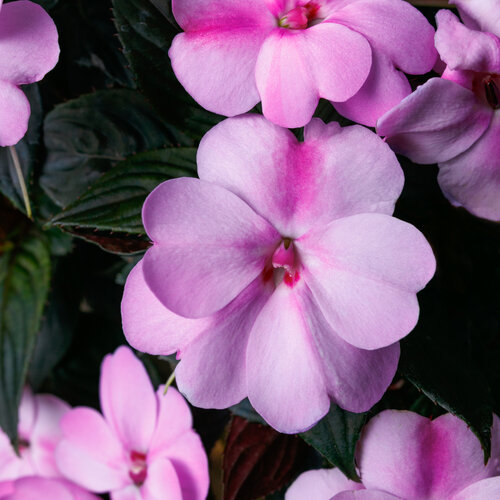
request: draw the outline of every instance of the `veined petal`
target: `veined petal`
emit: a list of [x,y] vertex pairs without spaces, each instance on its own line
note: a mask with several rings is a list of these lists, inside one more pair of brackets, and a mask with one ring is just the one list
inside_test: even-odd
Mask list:
[[450,10],[442,10],[437,13],[436,18],[438,24],[438,28],[436,34],[436,46],[442,59],[448,66],[452,70],[468,70],[476,72],[495,73],[500,73],[500,39],[493,35],[479,31],[472,30],[462,24],[456,16]]
[[28,100],[23,92],[13,84],[0,80],[0,146],[9,146],[14,145],[21,140],[27,131],[30,112],[30,106]]
[[461,154],[448,161],[439,163],[439,169],[438,182],[446,197],[454,204],[465,208],[476,216],[500,222],[500,112],[493,113],[493,118],[489,127],[486,131],[473,146]]
[[446,161],[465,151],[478,140],[488,127],[493,115],[492,109],[480,102],[472,92],[452,81],[434,77],[423,85],[380,119],[377,126],[378,134],[386,137],[387,141],[396,152],[403,154],[418,163],[433,163]]
[[165,182],[155,189],[146,200],[143,210],[143,219],[146,230],[156,244],[146,253],[143,262],[143,272],[147,284],[164,305],[174,313],[193,318],[208,316],[223,308],[252,282],[262,272],[268,259],[279,242],[280,236],[270,224],[252,210],[245,202],[229,191],[219,186],[196,179],[181,178]]
[[422,234],[412,225],[383,214],[359,214],[332,222],[326,228],[310,233],[295,243],[304,265],[303,276],[323,314],[334,331],[348,343],[362,349],[377,349],[391,345],[409,333],[417,323],[419,310],[416,293],[424,287],[434,274],[436,263],[431,247]]
[[498,0],[453,0],[449,2],[454,4],[458,7],[460,14],[466,25],[472,28],[490,32],[500,37],[500,11],[498,3]]
[[305,30],[297,30],[275,29],[267,38],[262,47],[257,61],[256,72],[257,87],[261,96],[264,116],[272,122],[282,126],[291,128],[304,126],[310,121],[320,97],[333,101],[344,101],[351,97],[360,89],[369,73],[371,64],[371,50],[367,41],[360,35],[339,24],[322,23]]
[[323,225],[336,218],[363,212],[379,212],[391,214],[404,182],[403,174],[395,155],[383,141],[367,129],[357,126],[342,128],[335,124],[326,125],[318,119],[313,119],[305,129],[305,142],[299,143],[290,131],[276,126],[256,114],[225,120],[209,131],[200,144],[197,161],[200,178],[220,185],[233,192],[246,202],[259,214],[267,219],[283,236],[298,238],[313,227]]
[[[48,14],[36,3],[22,0],[7,4],[2,7],[0,18],[0,78],[15,85],[31,83],[41,80],[57,63],[59,55],[58,34],[54,23]],[[0,129],[4,128],[0,124]]]
[[112,354],[105,357],[101,366],[100,389],[100,397],[101,407],[104,417],[113,429],[126,450],[147,453],[149,448],[156,424],[158,404],[154,390],[145,368],[128,347],[121,346]]

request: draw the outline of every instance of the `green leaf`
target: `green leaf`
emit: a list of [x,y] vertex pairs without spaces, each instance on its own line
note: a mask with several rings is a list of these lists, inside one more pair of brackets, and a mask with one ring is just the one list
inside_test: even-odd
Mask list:
[[120,163],[105,174],[81,197],[53,219],[52,223],[65,229],[76,228],[83,228],[140,235],[144,233],[141,217],[141,210],[145,199],[150,192],[163,181],[176,177],[196,175],[196,150],[192,148],[171,148],[138,154]]
[[18,407],[26,377],[30,358],[32,354],[49,288],[50,274],[50,252],[48,243],[41,235],[31,232],[10,248],[0,255],[0,425],[12,441],[16,443],[17,433]]
[[47,150],[47,158],[40,181],[42,187],[55,204],[61,207],[66,207],[86,191],[101,175],[126,158],[139,152],[180,145],[189,146],[193,143],[180,134],[176,129],[165,122],[142,95],[135,91],[125,90],[111,90],[99,92],[73,100],[58,106],[48,114],[44,124],[44,137]]
[[181,126],[183,130],[195,139],[199,139],[214,125],[222,118],[200,108],[185,91],[177,80],[172,70],[168,53],[172,41],[176,34],[180,32],[173,19],[169,0],[113,0],[113,11],[119,38],[124,48],[124,52],[138,80],[139,85],[154,105],[166,118],[170,122]]
[[301,434],[303,439],[320,453],[333,465],[337,467],[350,479],[359,482],[360,480],[356,470],[355,461],[355,449],[363,426],[366,420],[366,413],[357,414],[346,411],[332,403],[329,413],[315,426],[311,429]]

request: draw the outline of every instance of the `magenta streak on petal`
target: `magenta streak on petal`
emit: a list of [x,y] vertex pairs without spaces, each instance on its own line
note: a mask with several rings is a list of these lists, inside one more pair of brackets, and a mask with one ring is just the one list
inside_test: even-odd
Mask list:
[[131,451],[130,453],[131,467],[130,465],[129,475],[135,485],[140,486],[144,483],[147,477],[147,457],[145,454],[135,451]]

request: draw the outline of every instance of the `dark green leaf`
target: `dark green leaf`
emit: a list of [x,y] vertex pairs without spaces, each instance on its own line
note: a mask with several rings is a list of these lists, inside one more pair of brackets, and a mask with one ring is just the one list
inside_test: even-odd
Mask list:
[[31,356],[34,346],[49,288],[50,274],[50,250],[46,239],[35,233],[30,233],[0,255],[0,424],[11,440],[16,441],[17,435],[17,411]]
[[58,206],[64,207],[75,201],[77,197],[83,194],[101,175],[119,162],[130,156],[144,151],[180,145],[190,145],[187,140],[172,127],[163,121],[142,95],[135,91],[125,90],[100,91],[74,100],[59,106],[47,116],[44,126],[44,137],[48,155],[40,181],[45,191]]
[[53,219],[52,223],[66,229],[75,227],[133,234],[143,234],[144,230],[141,218],[141,209],[147,195],[158,185],[165,180],[176,177],[196,175],[196,150],[191,148],[172,148],[139,154],[121,162],[104,175],[81,197]]
[[113,0],[113,11],[118,35],[124,48],[124,53],[130,63],[131,67],[137,78],[140,86],[154,105],[166,118],[170,122],[181,126],[191,137],[198,139],[221,119],[218,116],[201,109],[187,94],[177,80],[172,70],[168,54],[168,50],[174,37],[179,31],[171,15],[170,2],[166,0]]
[[366,419],[366,414],[357,414],[346,411],[332,403],[329,413],[315,426],[311,429],[301,434],[302,438],[319,452],[333,465],[337,467],[349,478],[355,481],[359,481],[359,477],[356,470],[355,461],[355,450],[361,431]]

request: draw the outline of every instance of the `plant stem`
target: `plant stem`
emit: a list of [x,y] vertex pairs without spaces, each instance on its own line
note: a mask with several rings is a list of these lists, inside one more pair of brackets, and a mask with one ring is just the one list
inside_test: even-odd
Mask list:
[[9,150],[16,172],[20,185],[27,215],[32,220],[32,211],[31,207],[28,193],[26,185],[21,167],[20,160],[17,151],[14,146],[9,146]]

